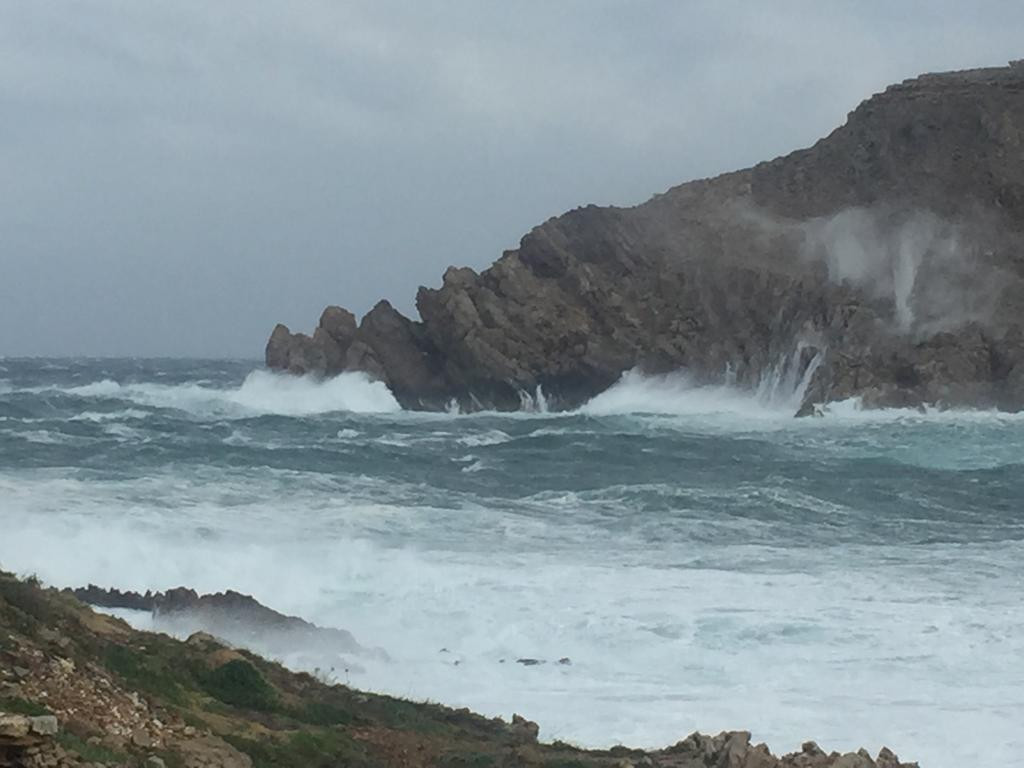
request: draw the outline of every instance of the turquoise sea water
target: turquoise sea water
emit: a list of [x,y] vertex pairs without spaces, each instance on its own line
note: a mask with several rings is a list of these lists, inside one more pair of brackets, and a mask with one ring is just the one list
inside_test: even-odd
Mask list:
[[[518,711],[541,722],[543,738],[602,744],[665,745],[696,729],[744,728],[783,752],[812,737],[830,749],[889,746],[926,766],[961,766],[982,755],[993,764],[1007,764],[1024,746],[1019,727],[1024,701],[1024,417],[992,413],[861,412],[853,402],[834,406],[823,419],[793,419],[793,395],[691,387],[682,376],[648,380],[633,374],[574,414],[430,414],[402,412],[384,387],[352,374],[327,382],[279,377],[243,361],[6,360],[0,366],[0,564],[62,586],[92,582],[123,588],[239,589],[282,611],[346,629],[389,655],[352,661],[347,674],[353,685],[505,715]],[[292,666],[328,666],[296,648]],[[516,665],[520,656],[572,664]]]

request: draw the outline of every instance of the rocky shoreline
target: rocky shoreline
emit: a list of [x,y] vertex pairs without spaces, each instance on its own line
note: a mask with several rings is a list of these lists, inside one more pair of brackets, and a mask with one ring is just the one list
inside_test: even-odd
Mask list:
[[553,408],[573,408],[605,389],[629,369],[658,374],[683,369],[698,383],[728,382],[753,389],[784,388],[800,397],[799,412],[807,415],[825,403],[859,396],[865,405],[1024,408],[1024,64],[924,76],[891,87],[857,106],[844,125],[812,147],[741,171],[683,184],[633,208],[586,206],[537,226],[486,271],[449,267],[439,289],[420,288],[415,301],[421,319],[409,319],[383,300],[359,321],[343,307],[327,307],[311,337],[277,325],[266,346],[266,365],[275,370],[324,376],[357,370],[386,383],[405,408],[518,409],[541,391]]
[[[914,768],[883,747],[874,758],[865,750],[846,754],[828,753],[809,741],[798,751],[778,758],[743,730],[710,736],[695,733],[665,749],[582,750],[564,743],[540,743],[538,725],[516,714],[508,722],[428,703],[409,702],[326,683],[306,674],[294,672],[200,632],[181,642],[163,634],[136,631],[122,621],[93,611],[67,591],[62,592],[0,573],[0,766],[34,768],[95,768],[99,766],[143,766],[147,768],[238,768],[334,766],[545,766],[552,768]],[[82,591],[91,598],[153,606],[167,599],[93,588]],[[260,615],[274,624],[290,619],[260,606]],[[190,605],[205,599],[173,593]],[[248,601],[230,598],[228,602],[252,608]]]

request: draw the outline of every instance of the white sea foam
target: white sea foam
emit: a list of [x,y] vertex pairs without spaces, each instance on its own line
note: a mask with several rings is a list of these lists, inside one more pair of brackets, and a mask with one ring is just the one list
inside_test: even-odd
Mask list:
[[367,375],[357,372],[347,372],[326,380],[276,374],[264,371],[253,371],[247,378],[237,393],[231,396],[231,401],[252,411],[294,416],[309,415],[334,411],[346,411],[363,413],[394,412],[402,409],[384,383],[371,380]]
[[254,370],[239,387],[224,389],[198,383],[171,385],[151,383],[121,383],[108,379],[84,385],[57,390],[77,397],[125,400],[143,406],[178,409],[204,415],[243,416],[257,414],[304,416],[340,411],[363,413],[392,412],[402,410],[384,383],[370,380],[365,374],[353,372],[322,380],[313,378],[278,374],[263,370]]
[[[779,376],[766,375],[757,389],[743,389],[736,386],[696,384],[685,371],[651,376],[632,370],[623,374],[619,381],[580,407],[576,413],[592,416],[650,415],[696,418],[717,428],[744,427],[770,428],[772,424],[787,428],[813,429],[827,424],[884,423],[893,422],[1007,424],[1024,423],[1024,412],[1008,412],[995,409],[945,408],[930,406],[915,408],[866,408],[859,397],[817,406],[813,417],[793,418],[800,404],[812,370],[808,370],[794,386],[791,379],[780,382]],[[557,433],[548,427],[534,434]]]
[[109,435],[123,442],[127,441],[140,442],[149,442],[150,438],[146,434],[139,430],[120,423],[105,424],[103,428],[104,433]]
[[685,370],[660,375],[646,376],[634,369],[626,372],[612,387],[592,399],[581,408],[579,412],[590,415],[658,414],[689,417],[695,416],[738,415],[746,419],[777,420],[781,417],[793,416],[800,406],[810,381],[822,358],[820,350],[806,366],[801,363],[807,344],[801,342],[796,344],[791,352],[762,373],[755,389],[742,389],[734,384],[732,370],[725,370],[724,383],[717,385],[697,384]]
[[28,442],[43,445],[54,445],[67,444],[76,442],[76,438],[56,431],[46,430],[27,430],[14,433],[14,435]]
[[1007,424],[1024,423],[1024,412],[1011,412],[990,408],[981,409],[961,408],[943,408],[932,406],[924,406],[916,408],[870,408],[863,405],[861,398],[856,397],[822,405],[817,408],[816,415],[824,418],[826,422],[865,423],[912,422],[933,423],[950,423]]
[[130,419],[143,419],[148,417],[151,413],[138,409],[130,408],[124,410],[109,412],[101,412],[85,411],[68,418],[68,421],[83,421],[97,423]]
[[725,385],[698,385],[684,372],[652,376],[646,376],[636,371],[628,371],[608,390],[591,399],[579,409],[579,413],[594,416],[649,414],[680,416],[701,416],[730,415],[759,420],[793,417],[794,410],[789,399],[780,402],[760,398],[756,392]]
[[509,442],[512,438],[509,434],[501,430],[490,430],[486,432],[467,435],[456,440],[460,444],[469,447],[475,447],[496,445]]
[[[187,584],[203,591],[237,588],[279,610],[350,630],[365,645],[384,647],[392,661],[370,661],[350,679],[357,686],[504,715],[522,711],[542,724],[542,736],[604,747],[617,742],[650,746],[672,744],[694,729],[755,728],[755,738],[787,751],[811,734],[829,749],[888,746],[933,768],[954,768],[984,749],[994,763],[1007,764],[1024,745],[1014,724],[1024,701],[1019,661],[1024,650],[1024,619],[1014,607],[1022,545],[1018,541],[978,548],[831,548],[801,551],[799,568],[737,569],[729,563],[792,557],[741,543],[710,551],[699,543],[677,542],[676,559],[704,562],[687,568],[665,567],[629,538],[595,539],[585,529],[561,526],[562,515],[522,522],[532,539],[574,537],[561,556],[491,547],[447,547],[437,539],[401,549],[350,523],[330,535],[310,506],[281,497],[266,502],[275,512],[254,507],[216,522],[208,510],[183,508],[167,514],[132,509],[131,503],[64,479],[38,485],[19,479],[4,513],[22,521],[0,541],[2,565],[63,586],[93,581],[142,590]],[[88,522],[72,504],[77,497],[103,518]],[[445,529],[464,509],[444,518],[432,513],[431,526]],[[523,656],[550,662],[530,669],[513,662]],[[317,660],[298,653],[293,663],[315,667]],[[571,667],[550,663],[570,656]]]

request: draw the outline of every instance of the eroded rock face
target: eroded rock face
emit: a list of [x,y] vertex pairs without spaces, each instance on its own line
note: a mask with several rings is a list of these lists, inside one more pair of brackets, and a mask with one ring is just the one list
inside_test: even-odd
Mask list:
[[349,311],[337,306],[329,306],[322,313],[319,324],[312,337],[302,334],[293,334],[283,323],[276,326],[266,346],[265,356],[267,367],[295,374],[336,375],[347,368],[346,355],[354,340],[357,330],[355,317]]
[[802,381],[800,413],[813,413],[816,405],[857,396],[867,405],[1024,407],[1024,69],[1007,67],[923,76],[892,87],[861,104],[841,127],[812,147],[740,172],[684,184],[633,208],[584,207],[539,225],[483,273],[450,267],[438,289],[420,288],[415,300],[421,319],[414,322],[381,301],[359,324],[344,310],[328,308],[313,338],[276,327],[267,347],[267,365],[274,369],[325,375],[357,369],[386,382],[404,407],[441,408],[454,398],[465,408],[515,409],[540,386],[554,407],[574,407],[611,385],[628,368],[657,373],[685,369],[695,380],[755,387],[781,372],[792,388]]

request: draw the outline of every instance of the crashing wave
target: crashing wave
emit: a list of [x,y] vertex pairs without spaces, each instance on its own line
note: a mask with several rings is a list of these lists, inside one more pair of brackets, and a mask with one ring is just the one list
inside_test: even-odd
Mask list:
[[646,375],[635,369],[628,371],[611,387],[584,404],[577,412],[594,416],[640,414],[687,416],[722,414],[739,414],[751,418],[793,417],[799,407],[823,354],[819,352],[808,362],[804,362],[806,345],[800,343],[793,351],[763,373],[755,389],[741,388],[728,368],[724,374],[723,383],[711,385],[701,383],[685,371],[654,375]]
[[253,370],[237,388],[219,388],[197,383],[170,385],[151,383],[121,383],[107,379],[75,387],[46,390],[82,398],[126,400],[140,406],[174,409],[204,415],[237,416],[265,415],[308,416],[332,412],[387,413],[402,410],[384,383],[370,379],[365,373],[348,372],[329,379],[283,375],[262,370]]

